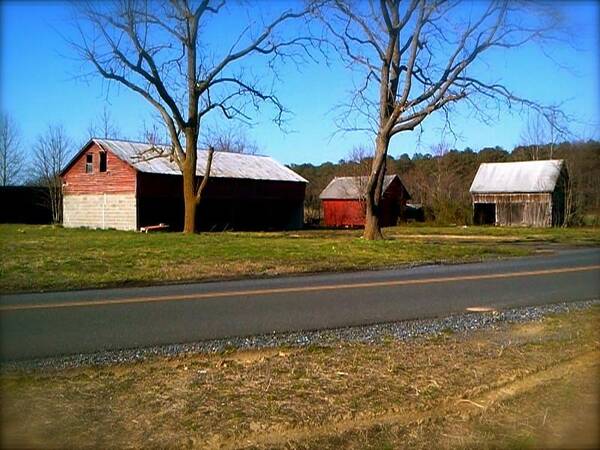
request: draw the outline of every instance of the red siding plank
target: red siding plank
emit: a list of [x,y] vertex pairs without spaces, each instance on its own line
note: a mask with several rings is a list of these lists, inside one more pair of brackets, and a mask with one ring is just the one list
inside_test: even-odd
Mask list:
[[[66,195],[89,194],[116,193],[136,193],[136,170],[109,151],[107,153],[107,172],[99,172],[101,148],[93,142],[86,151],[81,153],[68,170],[63,174],[63,191]],[[86,155],[93,154],[93,169],[92,173],[86,173]]]
[[364,203],[359,200],[323,200],[324,216],[324,221],[326,226],[335,227],[353,227],[364,226],[364,220],[365,214]]

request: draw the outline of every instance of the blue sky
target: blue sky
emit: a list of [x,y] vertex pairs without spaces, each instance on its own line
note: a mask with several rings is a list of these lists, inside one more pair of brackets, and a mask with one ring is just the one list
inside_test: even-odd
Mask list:
[[[19,2],[1,2],[0,98],[2,110],[11,114],[20,127],[24,144],[29,147],[49,123],[61,123],[76,143],[85,140],[88,126],[107,107],[122,133],[133,138],[138,137],[144,125],[152,121],[153,113],[151,107],[137,95],[113,85],[107,93],[107,84],[98,78],[85,81],[78,77],[85,68],[73,55],[64,38],[71,38],[73,3],[47,1]],[[568,2],[560,6],[569,24],[576,32],[573,36],[574,47],[558,45],[550,49],[551,57],[561,63],[561,68],[532,48],[509,53],[498,52],[487,61],[496,78],[512,87],[518,94],[546,103],[564,102],[563,110],[577,119],[570,126],[575,137],[600,139],[599,82],[599,24],[600,10],[598,2]],[[369,138],[358,133],[333,135],[335,130],[336,105],[348,98],[352,85],[352,77],[341,64],[306,64],[299,70],[290,64],[281,69],[277,90],[282,101],[293,114],[286,125],[287,132],[283,132],[270,121],[273,111],[265,110],[257,116],[254,126],[246,130],[246,135],[258,145],[261,153],[270,155],[285,163],[336,161],[347,156],[353,146],[369,143]],[[477,121],[464,108],[460,107],[452,125],[459,135],[457,142],[450,139],[450,144],[461,149],[468,146],[474,149],[498,145],[510,150],[519,143],[524,119],[516,114],[502,113],[490,126]],[[441,140],[440,121],[434,117],[425,122],[422,133],[413,132],[394,139],[390,149],[391,155],[423,153]]]

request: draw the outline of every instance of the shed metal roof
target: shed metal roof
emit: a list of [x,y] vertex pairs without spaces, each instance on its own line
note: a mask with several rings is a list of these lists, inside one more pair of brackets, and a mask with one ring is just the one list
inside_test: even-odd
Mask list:
[[[215,152],[210,174],[211,177],[280,181],[287,181],[308,183],[308,181],[287,167],[268,156],[251,155],[225,152]],[[96,144],[110,151],[139,171],[148,173],[182,175],[175,161],[169,158],[169,149],[165,146],[155,146],[148,143],[103,139],[92,139]],[[198,149],[198,156],[196,173],[199,177],[205,175],[208,151]]]
[[[330,199],[359,199],[364,198],[368,177],[364,176],[362,177],[335,177],[321,193],[319,196],[321,200]],[[388,175],[384,177],[383,193],[386,191],[394,179],[399,177],[396,175]]]
[[474,179],[470,188],[470,193],[529,193],[550,192],[554,191],[558,179],[563,165],[563,160],[542,160],[538,161],[534,161],[499,163],[485,163],[481,164]]

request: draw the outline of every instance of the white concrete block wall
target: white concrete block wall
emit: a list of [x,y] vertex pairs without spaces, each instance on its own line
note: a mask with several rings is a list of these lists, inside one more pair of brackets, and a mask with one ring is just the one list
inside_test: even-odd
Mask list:
[[99,228],[104,229],[112,228],[122,230],[137,230],[137,222],[136,198],[134,193],[128,193],[124,194],[96,194],[74,195],[65,195],[63,201],[63,226],[68,228],[79,227]]

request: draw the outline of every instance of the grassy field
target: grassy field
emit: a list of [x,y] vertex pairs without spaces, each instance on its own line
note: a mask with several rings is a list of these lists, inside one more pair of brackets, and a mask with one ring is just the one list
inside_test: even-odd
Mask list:
[[534,251],[533,247],[521,244],[530,242],[600,245],[600,229],[506,229],[483,227],[429,227],[419,226],[386,228],[386,240],[375,242],[363,241],[359,230],[310,230],[295,232],[236,233],[232,232],[210,233],[189,236],[176,233],[145,234],[130,232],[72,229],[48,226],[14,225],[0,225],[0,245],[3,253],[0,262],[0,292],[55,290],[233,278],[312,272],[384,268],[413,264],[474,261],[489,258],[526,255]]
[[73,447],[248,448],[382,449],[403,448],[577,448],[598,446],[598,371],[600,367],[600,308],[596,308],[549,317],[541,321],[457,334],[449,333],[402,342],[391,338],[372,344],[339,342],[326,347],[283,348],[155,358],[136,363],[40,372],[4,372],[0,377],[2,396],[2,446],[69,448]]
[[589,227],[567,228],[523,228],[476,226],[463,227],[439,226],[433,226],[418,224],[413,224],[409,226],[389,228],[386,235],[390,237],[405,237],[409,236],[433,239],[443,236],[451,239],[492,240],[503,242],[534,242],[557,243],[580,245],[600,245],[600,228]]

